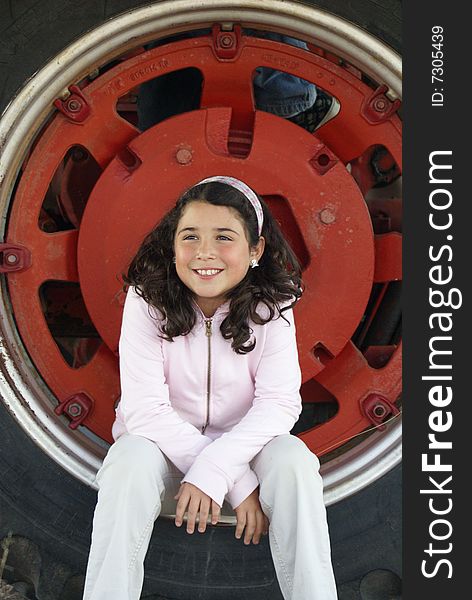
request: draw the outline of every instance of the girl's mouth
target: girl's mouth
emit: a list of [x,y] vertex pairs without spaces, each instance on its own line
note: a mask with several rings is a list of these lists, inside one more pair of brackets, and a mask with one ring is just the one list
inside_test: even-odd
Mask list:
[[202,279],[208,280],[213,278],[223,271],[223,269],[193,269],[194,273],[195,273]]

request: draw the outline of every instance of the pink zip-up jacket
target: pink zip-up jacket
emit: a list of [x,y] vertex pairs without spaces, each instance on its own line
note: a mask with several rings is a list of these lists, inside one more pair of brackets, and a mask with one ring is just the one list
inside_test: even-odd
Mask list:
[[[292,308],[283,313],[289,324],[282,318],[276,318],[264,325],[250,323],[256,342],[255,350],[243,355],[237,354],[231,349],[231,340],[224,340],[219,328],[229,309],[229,302],[220,306],[210,320],[198,308],[196,325],[188,335],[175,337],[173,343],[158,337],[159,312],[147,303],[130,286],[125,301],[119,345],[121,395],[112,431],[115,441],[124,433],[140,435],[156,443],[161,450],[184,475],[182,481],[194,484],[221,506],[225,497],[234,509],[260,484],[249,463],[271,439],[291,430],[301,411],[300,385],[301,379]],[[259,313],[266,318],[268,308],[261,304]]]

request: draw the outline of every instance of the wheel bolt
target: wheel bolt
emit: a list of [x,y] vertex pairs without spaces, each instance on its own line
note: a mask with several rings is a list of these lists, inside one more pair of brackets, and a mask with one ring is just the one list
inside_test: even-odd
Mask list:
[[11,253],[6,256],[6,261],[10,264],[12,265],[18,262],[18,256],[15,254]]
[[177,151],[176,155],[176,159],[179,164],[184,165],[188,164],[192,162],[192,154],[191,150],[184,148],[182,148]]
[[374,101],[373,106],[374,110],[378,112],[383,112],[385,111],[387,107],[387,103],[385,99],[381,98],[378,98]]
[[234,43],[233,37],[229,35],[222,35],[220,39],[220,45],[224,48],[229,48],[233,47]]
[[334,213],[330,210],[331,209],[325,208],[319,214],[320,221],[325,224],[330,224],[334,222],[335,222],[336,218]]
[[78,403],[72,403],[68,406],[67,410],[68,414],[72,417],[76,417],[81,415],[82,413],[82,406]]
[[382,418],[386,415],[387,411],[387,410],[383,404],[378,403],[373,407],[373,411],[374,415],[378,418]]
[[82,109],[82,104],[79,100],[75,99],[72,99],[67,102],[67,109],[71,112],[78,112]]

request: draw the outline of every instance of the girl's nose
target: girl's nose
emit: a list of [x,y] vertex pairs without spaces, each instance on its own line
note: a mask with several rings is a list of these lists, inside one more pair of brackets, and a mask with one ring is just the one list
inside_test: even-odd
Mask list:
[[215,258],[215,253],[211,243],[205,242],[203,242],[198,249],[197,253],[196,258],[204,259],[211,258]]

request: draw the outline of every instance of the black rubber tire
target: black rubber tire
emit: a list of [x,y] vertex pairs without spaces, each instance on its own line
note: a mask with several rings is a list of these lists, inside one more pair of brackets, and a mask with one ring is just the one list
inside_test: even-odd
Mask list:
[[[14,420],[0,400],[0,540],[10,532],[33,542],[39,553],[42,565],[39,580],[35,585],[37,597],[43,600],[75,600],[80,598],[80,583],[86,566],[96,494],[67,473],[40,450]],[[158,519],[146,562],[146,578],[143,597],[189,600],[276,599],[281,597],[271,562],[267,539],[259,546],[244,547],[235,540],[232,528],[214,528],[203,536],[194,535],[192,539],[165,519]],[[40,66],[84,32],[127,9],[149,4],[149,1],[128,0],[23,0],[16,2],[0,1],[0,34],[0,107],[2,111],[21,86]],[[328,510],[335,570],[341,599],[367,598],[360,589],[362,577],[373,571],[384,570],[399,576],[401,572],[400,544],[401,528],[400,470],[397,468],[368,488]],[[399,51],[401,47],[401,2],[397,0],[359,0],[353,3],[342,0],[305,0],[305,4],[324,8],[367,29]],[[27,580],[28,564],[18,567]],[[209,555],[208,569],[203,568]]]

